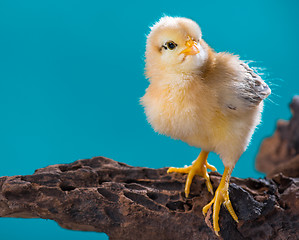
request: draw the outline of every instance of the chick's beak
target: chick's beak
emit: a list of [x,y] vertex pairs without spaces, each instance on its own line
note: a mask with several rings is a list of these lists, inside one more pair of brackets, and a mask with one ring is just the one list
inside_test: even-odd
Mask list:
[[197,42],[194,41],[189,37],[188,41],[185,44],[187,48],[186,47],[183,51],[179,52],[182,54],[182,53],[186,55],[195,55],[199,53],[200,52],[197,46]]

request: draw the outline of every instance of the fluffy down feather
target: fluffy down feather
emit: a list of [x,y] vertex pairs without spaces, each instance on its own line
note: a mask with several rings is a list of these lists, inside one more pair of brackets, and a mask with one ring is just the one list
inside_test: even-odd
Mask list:
[[[194,21],[184,18],[178,18],[164,17],[151,28],[151,33],[147,36],[146,57],[146,75],[150,82],[145,94],[141,99],[148,120],[156,132],[184,141],[193,146],[199,147],[208,152],[213,151],[219,154],[225,166],[233,167],[241,155],[245,150],[256,127],[260,121],[263,101],[270,93],[270,89],[264,81],[237,56],[227,53],[217,53],[203,40],[200,28]],[[200,51],[195,55],[186,55],[181,53],[186,46],[186,42],[191,37]],[[169,40],[175,42],[178,46],[172,50],[164,48]]]

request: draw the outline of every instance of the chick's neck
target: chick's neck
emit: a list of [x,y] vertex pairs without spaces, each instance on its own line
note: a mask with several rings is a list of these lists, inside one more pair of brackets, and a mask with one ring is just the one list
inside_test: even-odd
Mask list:
[[206,60],[202,66],[200,68],[200,72],[201,78],[205,78],[208,74],[214,70],[216,63],[216,55],[214,50],[210,47],[209,47],[207,43],[202,40],[201,44],[203,45],[207,52],[208,56]]

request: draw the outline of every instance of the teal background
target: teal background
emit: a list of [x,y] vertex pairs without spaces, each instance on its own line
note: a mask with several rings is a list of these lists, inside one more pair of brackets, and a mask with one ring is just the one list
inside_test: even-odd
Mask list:
[[[66,163],[95,156],[105,156],[131,165],[158,168],[168,166],[182,166],[190,163],[197,157],[199,150],[186,144],[155,133],[147,123],[138,99],[143,95],[148,83],[143,74],[144,62],[145,38],[150,26],[164,14],[191,18],[199,23],[202,28],[204,39],[217,51],[227,51],[238,54],[244,59],[257,61],[254,65],[265,68],[265,78],[273,90],[270,100],[266,101],[262,124],[256,132],[250,146],[236,165],[233,176],[243,177],[264,177],[254,169],[254,159],[262,140],[273,134],[277,119],[288,119],[290,115],[288,104],[294,94],[298,93],[298,56],[299,52],[298,13],[298,1],[255,0],[251,1],[130,1],[77,1],[54,0],[32,1],[0,0],[0,149],[1,163],[0,176],[24,174],[32,174],[35,169],[58,163]],[[66,239],[108,239],[105,234],[70,231],[60,228],[54,221],[33,219],[14,219],[0,218],[1,239]],[[224,170],[222,163],[215,154],[211,154],[209,162],[217,167],[220,173]]]

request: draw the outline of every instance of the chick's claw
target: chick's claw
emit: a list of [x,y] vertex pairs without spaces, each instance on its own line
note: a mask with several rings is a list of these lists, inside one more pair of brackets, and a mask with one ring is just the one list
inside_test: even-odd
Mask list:
[[188,166],[190,167],[178,168],[174,167],[170,167],[167,172],[168,173],[176,172],[179,173],[189,173],[190,169],[191,171],[192,166]]
[[187,198],[189,196],[191,184],[194,176],[197,175],[202,176],[206,181],[206,185],[210,193],[213,194],[213,189],[207,170],[208,169],[216,171],[216,168],[213,166],[208,164],[207,161],[208,152],[202,151],[198,157],[193,163],[192,166],[187,167],[183,168],[178,168],[170,167],[167,172],[168,173],[175,172],[182,173],[186,173],[188,174],[185,186],[185,194]]
[[219,222],[219,214],[221,206],[222,202],[223,203],[230,214],[235,221],[238,222],[238,218],[233,208],[229,198],[228,190],[228,186],[229,184],[227,180],[228,174],[227,176],[228,169],[226,169],[224,173],[220,184],[215,193],[215,195],[211,202],[204,206],[202,210],[204,216],[211,207],[213,204],[213,228],[217,236],[219,236],[218,232],[220,231]]
[[216,167],[212,165],[211,165],[208,163],[206,163],[207,168],[211,170],[212,171],[217,171]]

